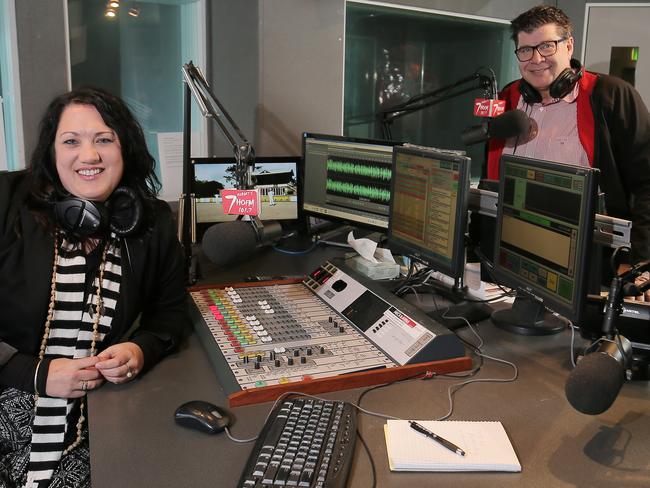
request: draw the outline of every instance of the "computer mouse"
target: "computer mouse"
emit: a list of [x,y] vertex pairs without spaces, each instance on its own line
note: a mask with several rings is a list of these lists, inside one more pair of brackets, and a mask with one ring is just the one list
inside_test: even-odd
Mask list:
[[221,432],[232,423],[233,419],[232,415],[225,409],[205,401],[195,400],[186,403],[178,407],[174,416],[175,420],[179,425],[210,434],[215,434]]

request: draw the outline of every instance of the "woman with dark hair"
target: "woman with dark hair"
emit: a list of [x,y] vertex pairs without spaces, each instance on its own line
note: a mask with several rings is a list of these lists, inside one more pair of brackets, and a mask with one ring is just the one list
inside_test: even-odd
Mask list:
[[0,310],[0,442],[0,487],[90,487],[90,470],[85,395],[105,382],[120,383],[131,381],[176,347],[189,325],[184,260],[168,204],[156,199],[159,183],[154,172],[154,160],[147,149],[142,130],[123,101],[102,90],[84,87],[54,98],[41,121],[39,139],[28,170],[0,174]]

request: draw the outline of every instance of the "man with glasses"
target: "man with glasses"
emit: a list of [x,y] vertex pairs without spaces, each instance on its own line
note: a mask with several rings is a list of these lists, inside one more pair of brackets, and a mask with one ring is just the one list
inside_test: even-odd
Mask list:
[[523,13],[512,21],[511,29],[520,71],[522,78],[511,83],[503,89],[501,96],[506,102],[506,110],[519,109],[527,113],[532,121],[530,134],[509,140],[493,140],[489,143],[488,166],[488,179],[497,179],[500,155],[506,153],[546,160],[597,167],[601,170],[601,188],[604,193],[607,214],[633,221],[631,238],[632,248],[631,263],[650,258],[650,115],[639,94],[631,85],[619,78],[584,71],[577,60],[573,59],[574,42],[570,20],[562,10],[548,5],[540,5]]

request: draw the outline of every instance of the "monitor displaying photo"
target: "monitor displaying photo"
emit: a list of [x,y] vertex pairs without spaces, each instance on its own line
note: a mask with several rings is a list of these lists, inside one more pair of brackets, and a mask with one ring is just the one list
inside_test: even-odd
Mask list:
[[[264,220],[293,220],[298,218],[298,170],[300,157],[288,156],[286,157],[256,157],[252,172],[254,184],[254,188],[259,190],[261,207],[260,218]],[[235,220],[237,216],[223,213],[220,191],[224,189],[236,189],[235,158],[192,158],[192,164],[193,175],[192,180],[192,190],[196,199],[196,213],[197,223],[214,223]]]

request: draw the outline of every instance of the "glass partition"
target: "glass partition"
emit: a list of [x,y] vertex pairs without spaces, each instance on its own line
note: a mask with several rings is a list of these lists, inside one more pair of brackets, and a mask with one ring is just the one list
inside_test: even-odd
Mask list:
[[[519,76],[509,32],[509,21],[446,13],[428,10],[351,2],[346,3],[344,114],[344,134],[357,137],[382,137],[381,127],[376,118],[379,112],[419,94],[443,88],[471,75],[481,67],[481,72],[494,71],[500,88]],[[472,175],[475,180],[480,176],[485,157],[482,145],[466,147],[461,144],[460,134],[465,127],[480,124],[482,120],[473,116],[473,99],[483,96],[483,90],[477,89],[395,120],[391,128],[392,138],[410,143],[447,149],[465,150],[472,159]]]

